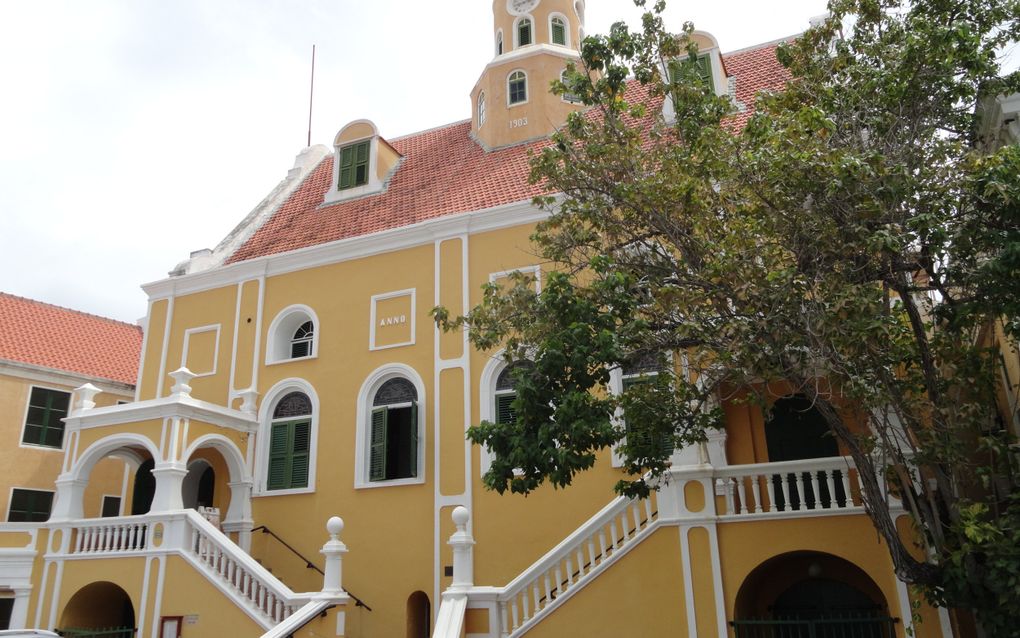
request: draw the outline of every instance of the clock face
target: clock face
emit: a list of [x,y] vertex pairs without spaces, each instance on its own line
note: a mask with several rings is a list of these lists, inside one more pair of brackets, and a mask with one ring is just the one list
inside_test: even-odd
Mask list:
[[507,8],[510,13],[514,15],[521,15],[527,13],[535,8],[539,4],[540,0],[507,0]]

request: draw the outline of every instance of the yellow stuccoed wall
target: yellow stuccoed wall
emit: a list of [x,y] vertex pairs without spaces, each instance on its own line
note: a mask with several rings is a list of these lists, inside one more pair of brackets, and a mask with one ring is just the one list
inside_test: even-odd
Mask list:
[[[21,444],[29,397],[33,386],[72,392],[77,386],[33,380],[0,373],[0,467],[5,467],[0,484],[0,519],[7,521],[11,488],[19,488],[54,491],[56,478],[60,474],[64,459],[64,449]],[[124,484],[125,462],[111,458],[103,461],[95,468],[84,498],[86,516],[99,516],[103,495],[122,496]],[[128,390],[124,389],[119,393],[103,392],[95,398],[98,407],[116,405],[117,400],[129,400],[133,398]]]

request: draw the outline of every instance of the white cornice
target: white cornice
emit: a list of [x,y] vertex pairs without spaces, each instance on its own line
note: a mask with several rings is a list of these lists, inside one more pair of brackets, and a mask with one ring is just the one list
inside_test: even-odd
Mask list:
[[172,395],[163,398],[107,407],[73,411],[64,421],[68,426],[84,429],[132,423],[143,421],[175,417],[179,417],[197,420],[244,432],[254,432],[257,428],[257,419],[255,415],[227,408],[193,398],[189,396]]
[[0,360],[0,374],[48,384],[68,386],[73,389],[90,382],[105,392],[131,399],[134,395],[134,385],[78,373],[9,360]]
[[272,276],[366,257],[432,243],[438,239],[467,235],[538,222],[547,217],[548,213],[534,207],[529,199],[483,210],[446,216],[410,225],[267,256],[192,274],[179,276],[142,285],[151,300],[205,291],[265,276]]
[[541,54],[551,54],[566,60],[577,60],[581,58],[578,51],[572,48],[544,43],[540,43],[523,47],[509,51],[492,59],[483,70],[476,81],[475,87],[477,87],[482,78],[493,68],[511,64],[518,64],[523,60]]

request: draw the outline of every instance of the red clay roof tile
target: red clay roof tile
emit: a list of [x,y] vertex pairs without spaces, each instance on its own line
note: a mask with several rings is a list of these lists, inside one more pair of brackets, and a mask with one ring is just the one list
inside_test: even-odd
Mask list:
[[141,327],[0,292],[0,359],[23,363],[130,384],[136,383],[142,337]]
[[[288,199],[226,262],[233,263],[409,225],[435,218],[529,200],[542,192],[541,186],[528,183],[530,154],[549,142],[542,140],[486,152],[469,135],[471,121],[463,121],[389,141],[403,158],[384,192],[322,207],[324,195],[331,183],[333,158],[323,160]],[[739,130],[751,115],[756,93],[762,90],[780,88],[790,75],[775,58],[777,42],[724,55],[727,71],[736,78],[736,99],[748,108],[734,116],[734,128]]]

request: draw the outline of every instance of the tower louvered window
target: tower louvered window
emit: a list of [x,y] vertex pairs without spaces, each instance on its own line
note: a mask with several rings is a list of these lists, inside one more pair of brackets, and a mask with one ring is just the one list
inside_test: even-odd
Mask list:
[[551,21],[551,40],[553,44],[562,45],[566,46],[566,24],[562,18],[554,17]]
[[532,23],[530,19],[526,18],[521,18],[517,25],[517,45],[520,47],[532,44]]
[[300,325],[295,332],[291,341],[291,358],[298,358],[310,356],[312,352],[312,348],[314,337],[314,324],[310,321],[306,321]]
[[369,481],[381,481],[418,477],[419,444],[418,405],[417,391],[411,382],[403,378],[393,378],[380,385],[373,400],[369,438]]
[[306,394],[298,392],[292,392],[283,397],[278,403],[274,411],[270,431],[270,443],[267,485],[267,489],[272,490],[303,488],[308,487],[312,405]]

